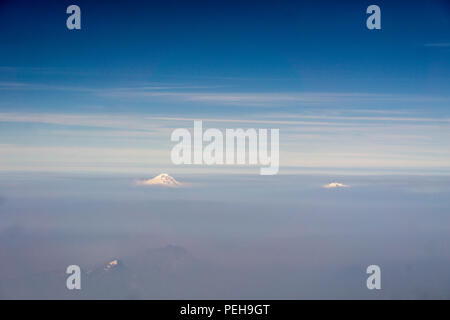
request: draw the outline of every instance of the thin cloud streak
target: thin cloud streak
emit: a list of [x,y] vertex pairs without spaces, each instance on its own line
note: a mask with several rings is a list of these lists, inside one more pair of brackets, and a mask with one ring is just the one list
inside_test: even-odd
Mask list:
[[423,46],[427,47],[450,47],[450,43],[444,42],[442,43],[428,43]]
[[[386,128],[386,122],[424,123],[428,123],[431,125],[417,124],[418,128],[434,127],[438,124],[446,124],[450,123],[450,119],[446,118],[427,118],[405,117],[367,117],[351,116],[345,117],[339,116],[311,115],[299,116],[296,118],[304,120],[287,120],[281,119],[277,120],[261,119],[236,119],[196,117],[149,116],[127,115],[117,115],[73,114],[51,113],[40,114],[20,113],[0,113],[0,122],[32,123],[53,124],[67,126],[76,126],[131,129],[138,130],[144,130],[152,132],[157,132],[170,126],[163,125],[163,122],[192,122],[196,120],[200,120],[213,123],[231,123],[296,126],[300,125],[315,126],[342,127],[349,127],[353,128],[358,127],[367,128],[367,124],[354,123],[357,121],[367,121],[378,122]],[[255,115],[255,117],[265,118],[265,115]],[[323,121],[308,121],[310,120],[325,120]],[[287,118],[294,119],[292,115]]]
[[190,103],[195,102],[212,104],[248,107],[280,107],[296,105],[312,106],[356,104],[373,103],[435,103],[450,102],[450,96],[444,96],[409,94],[389,94],[358,92],[346,92],[342,93],[332,92],[211,92],[211,90],[227,87],[223,85],[201,85],[167,84],[162,83],[137,85],[132,87],[110,87],[102,88],[75,86],[65,86],[17,82],[0,82],[0,90],[27,91],[57,91],[78,92],[106,98],[116,99],[139,100],[169,102],[173,101]]
[[289,105],[313,105],[359,103],[400,103],[423,103],[450,102],[450,97],[442,96],[411,95],[401,94],[384,94],[362,93],[339,93],[319,92],[289,93],[244,93],[226,92],[222,93],[194,92],[185,92],[167,91],[161,92],[133,90],[127,91],[119,91],[115,90],[110,92],[106,90],[100,95],[107,97],[114,98],[140,99],[145,98],[160,98],[171,99],[177,101],[207,103],[219,104],[236,106],[275,107],[281,107]]

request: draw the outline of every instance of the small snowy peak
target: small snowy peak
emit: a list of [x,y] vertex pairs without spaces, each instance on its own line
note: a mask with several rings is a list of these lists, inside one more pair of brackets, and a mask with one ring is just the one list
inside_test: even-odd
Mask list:
[[125,267],[124,266],[121,260],[117,259],[113,259],[105,264],[99,266],[93,269],[87,271],[87,275],[96,277],[100,275],[105,274],[105,272],[111,272],[115,270],[121,270]]
[[104,268],[105,271],[108,271],[113,268],[119,265],[119,261],[116,259],[114,260],[113,260],[107,264]]
[[169,175],[164,173],[161,174],[151,179],[145,180],[141,180],[136,183],[139,186],[154,186],[175,187],[181,187],[183,184],[179,182]]
[[333,182],[328,184],[327,184],[322,187],[325,188],[329,189],[333,188],[346,188],[350,186],[348,185],[347,185],[337,182]]

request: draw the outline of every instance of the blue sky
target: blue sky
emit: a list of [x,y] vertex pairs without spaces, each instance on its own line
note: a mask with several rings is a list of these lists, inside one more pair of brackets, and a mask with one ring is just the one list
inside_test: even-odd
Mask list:
[[[449,160],[450,52],[450,4],[446,1],[315,1],[310,3],[257,1],[140,2],[110,1],[43,1],[39,4],[22,1],[3,1],[0,5],[0,148],[2,170],[97,170],[126,171],[170,168],[170,132],[177,127],[192,128],[192,119],[203,119],[210,127],[280,127],[281,145],[281,164],[286,168],[305,168],[320,171],[329,168],[418,172],[447,172]],[[82,30],[67,31],[65,10],[69,4],[79,4],[82,14]],[[377,4],[381,7],[382,30],[369,31],[365,26],[367,5]]]

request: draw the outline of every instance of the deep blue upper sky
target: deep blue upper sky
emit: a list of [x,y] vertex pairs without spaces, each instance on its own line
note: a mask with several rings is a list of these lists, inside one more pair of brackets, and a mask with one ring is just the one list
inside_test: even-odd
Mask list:
[[[449,90],[450,3],[446,1],[311,1],[301,5],[298,1],[42,1],[3,1],[0,5],[0,66],[4,67],[0,73],[0,81],[32,82],[100,86],[129,84],[135,82],[170,82],[198,84],[213,83],[221,84],[221,78],[234,78],[235,91],[301,91],[425,93],[434,94]],[[382,12],[382,31],[370,31],[365,27],[366,9],[369,4],[379,4]],[[66,7],[71,4],[80,5],[82,13],[82,31],[70,31],[66,29]]]

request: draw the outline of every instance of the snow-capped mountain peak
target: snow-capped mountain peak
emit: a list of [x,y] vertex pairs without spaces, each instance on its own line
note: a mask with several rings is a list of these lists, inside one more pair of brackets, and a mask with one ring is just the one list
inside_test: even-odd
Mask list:
[[328,184],[327,184],[322,187],[324,188],[345,188],[350,186],[337,182],[333,182]]
[[183,185],[179,182],[169,175],[165,173],[163,173],[151,179],[138,181],[137,184],[140,185],[147,186],[156,185],[170,187],[178,187]]

